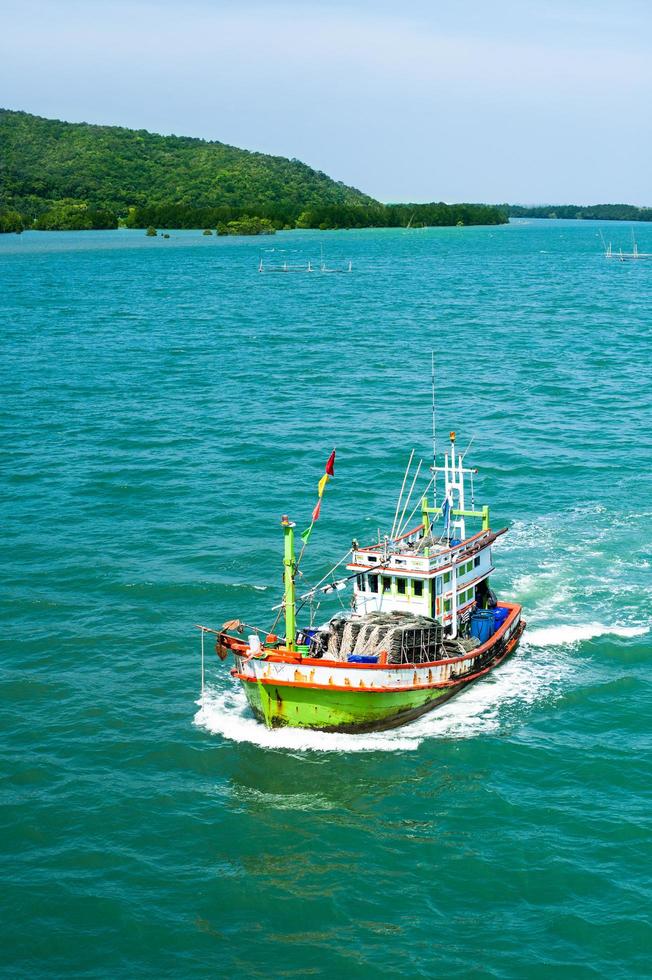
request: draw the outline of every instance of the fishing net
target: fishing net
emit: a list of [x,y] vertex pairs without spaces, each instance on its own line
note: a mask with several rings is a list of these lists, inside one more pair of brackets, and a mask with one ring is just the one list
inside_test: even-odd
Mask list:
[[426,617],[413,616],[405,621],[398,624],[389,630],[385,638],[386,647],[388,655],[388,662],[393,664],[404,663],[414,664],[432,662],[440,657],[443,634],[443,627],[435,621]]
[[341,619],[331,620],[326,655],[329,659],[337,660],[341,658],[340,654],[342,646],[342,639],[345,627],[345,621]]
[[358,636],[363,628],[362,623],[358,620],[350,620],[345,623],[341,644],[341,652],[345,654],[354,650]]
[[334,660],[348,659],[349,655],[378,657],[385,652],[389,663],[421,663],[434,661],[442,655],[443,627],[431,618],[412,614],[395,612],[391,613],[371,613],[363,617],[335,618],[316,634],[311,644],[311,653],[315,656],[322,656]]

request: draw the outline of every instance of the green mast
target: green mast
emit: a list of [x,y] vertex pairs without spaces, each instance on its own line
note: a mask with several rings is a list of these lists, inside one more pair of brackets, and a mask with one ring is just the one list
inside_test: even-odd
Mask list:
[[284,532],[284,601],[286,632],[286,647],[291,650],[295,649],[296,627],[296,614],[295,577],[296,563],[294,548],[294,531],[295,523],[290,521],[287,515],[283,515],[281,522]]

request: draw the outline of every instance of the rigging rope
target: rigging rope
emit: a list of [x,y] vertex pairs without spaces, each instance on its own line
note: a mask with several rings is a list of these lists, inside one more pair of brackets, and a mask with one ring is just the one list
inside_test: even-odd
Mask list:
[[336,569],[346,561],[348,557],[351,553],[353,549],[349,548],[345,554],[323,577],[313,588],[313,591],[321,585]]
[[[421,500],[420,499],[406,521],[403,524],[401,528],[397,537],[401,537],[405,530],[409,525],[413,517],[417,510],[421,505]],[[422,493],[421,498],[427,493],[430,487],[434,483],[435,477],[433,476]]]
[[396,531],[396,536],[394,540],[400,537],[400,527],[402,526],[404,517],[412,495],[417,479],[419,475],[423,460],[420,460],[413,480],[400,517]]
[[[298,613],[308,601],[312,600],[317,589],[325,582],[327,578],[333,574],[335,570],[343,564],[351,553],[352,549],[350,547],[342,558],[328,571],[310,591],[299,597],[300,603],[297,607],[296,612]],[[272,627],[269,632],[273,633],[278,622],[285,607],[284,596],[278,607],[278,611]],[[298,568],[298,562],[295,571],[295,578]],[[318,603],[317,609],[320,607]]]
[[406,482],[411,466],[415,451],[414,448],[411,452],[404,476],[396,506],[395,516],[390,534],[390,538],[394,537],[395,526],[398,518],[398,515],[401,504]]

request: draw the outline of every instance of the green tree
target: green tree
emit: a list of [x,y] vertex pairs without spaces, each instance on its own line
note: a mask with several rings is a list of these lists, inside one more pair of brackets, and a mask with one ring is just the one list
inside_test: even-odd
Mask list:
[[64,199],[53,203],[51,207],[36,218],[34,227],[39,230],[87,230],[117,227],[117,216],[112,213],[91,208],[86,202],[81,202],[68,199]]
[[[314,228],[407,227],[467,224],[499,224],[508,220],[507,210],[479,204],[381,204],[360,191],[333,180],[297,160],[246,151],[221,143],[112,127],[61,122],[9,110],[0,110],[0,165],[3,208],[22,214],[27,225],[36,219],[37,227],[48,229],[115,228],[120,217],[128,228],[184,228],[209,229],[238,223],[236,234],[260,234],[287,227]],[[610,216],[622,218],[622,206],[609,204]],[[252,216],[270,225],[248,225]],[[590,208],[583,208],[582,215],[593,218]]]
[[0,233],[19,233],[23,231],[25,226],[22,215],[15,211],[8,210],[4,212],[0,212]]

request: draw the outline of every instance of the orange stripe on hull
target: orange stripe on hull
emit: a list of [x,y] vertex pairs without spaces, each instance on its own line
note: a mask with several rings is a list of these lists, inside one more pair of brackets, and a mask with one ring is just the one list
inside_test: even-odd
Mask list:
[[[418,666],[422,667],[431,667],[457,663],[472,659],[485,652],[508,631],[523,607],[514,603],[499,603],[499,606],[510,608],[511,612],[499,630],[486,642],[468,654],[455,658],[424,663]],[[351,669],[351,664],[345,661],[337,661],[313,658],[302,656],[294,651],[287,651],[284,647],[274,651],[268,652],[264,660],[273,663],[294,663],[306,666],[327,666],[336,669]],[[406,664],[355,664],[355,669],[370,670],[396,670],[405,669]],[[233,652],[241,656],[248,656],[249,650],[247,644],[234,639],[230,645]]]
[[[253,676],[239,672],[235,668],[231,670],[231,675],[244,682],[269,686],[281,686],[319,690],[373,693],[396,693],[441,688],[453,688],[463,685],[488,673],[505,660],[517,646],[526,624],[523,622],[508,642],[502,655],[489,665],[481,670],[452,681],[386,687],[358,686],[353,685],[317,684],[303,681],[285,680]],[[466,657],[437,663],[451,664],[470,658]],[[355,669],[365,666],[379,666],[355,664]],[[352,668],[352,664],[341,664],[340,666]],[[312,661],[317,664],[325,665],[323,661]],[[423,664],[418,667],[422,669],[431,665]],[[475,650],[473,656],[479,655]],[[485,643],[484,650],[489,645]],[[406,669],[404,664],[401,669]],[[478,651],[484,649],[479,647]]]

